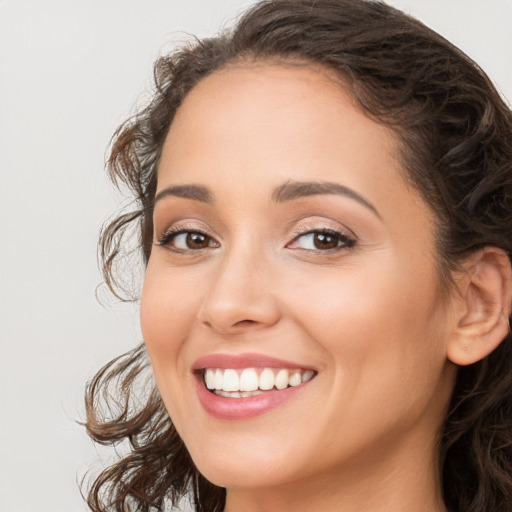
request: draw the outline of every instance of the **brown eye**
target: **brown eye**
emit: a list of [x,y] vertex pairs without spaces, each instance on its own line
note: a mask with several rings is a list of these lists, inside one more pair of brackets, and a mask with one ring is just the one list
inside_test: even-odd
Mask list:
[[202,233],[196,232],[191,232],[186,234],[186,238],[185,242],[188,249],[200,249],[207,248],[210,243],[210,238],[206,235]]
[[205,249],[215,247],[219,247],[219,244],[210,236],[205,233],[199,231],[181,230],[176,231],[171,231],[166,233],[159,241],[159,245],[169,248],[170,250],[181,251],[189,251]]
[[321,250],[325,250],[332,249],[338,247],[340,241],[338,236],[336,236],[326,233],[315,233],[313,239],[313,243],[315,248]]
[[290,249],[300,249],[319,252],[325,251],[346,249],[355,246],[355,240],[341,232],[330,230],[315,230],[307,232],[296,237],[288,246]]

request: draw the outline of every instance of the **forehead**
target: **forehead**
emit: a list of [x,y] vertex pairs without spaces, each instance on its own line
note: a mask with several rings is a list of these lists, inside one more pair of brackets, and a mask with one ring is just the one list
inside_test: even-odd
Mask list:
[[326,170],[326,155],[337,159],[336,167],[340,172],[347,166],[361,174],[368,168],[368,161],[372,159],[390,167],[402,169],[397,154],[396,136],[391,130],[364,115],[333,72],[317,66],[271,64],[263,62],[233,65],[216,72],[202,80],[188,95],[179,109],[171,126],[163,148],[159,182],[172,166],[173,179],[181,180],[180,173],[186,163],[188,175],[197,167],[207,175],[214,172],[218,179],[225,172],[233,173],[232,162],[237,161],[237,168],[249,170],[272,168],[277,179],[281,174],[294,173],[299,180],[302,172],[309,174]]
[[194,183],[219,191],[227,201],[242,200],[251,201],[257,197],[268,199],[276,188],[288,181],[312,181],[338,183],[357,192],[374,205],[384,218],[388,216],[402,222],[405,217],[423,221],[427,219],[432,227],[436,226],[435,214],[409,182],[402,161],[397,135],[388,127],[369,118],[355,102],[341,80],[330,70],[317,66],[251,62],[234,65],[217,71],[203,79],[187,96],[174,118],[165,141],[158,171],[157,192],[169,186]]

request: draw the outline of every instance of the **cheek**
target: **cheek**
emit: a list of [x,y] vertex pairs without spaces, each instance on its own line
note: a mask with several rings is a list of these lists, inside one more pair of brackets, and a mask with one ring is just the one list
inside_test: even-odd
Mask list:
[[[183,418],[186,418],[189,405],[182,390],[184,384],[190,377],[183,355],[187,348],[187,340],[196,318],[195,309],[196,297],[191,291],[194,287],[187,286],[172,272],[167,268],[150,260],[147,269],[141,298],[140,311],[141,328],[144,340],[151,363],[156,383],[165,405],[174,424],[178,431],[183,430]],[[188,289],[188,293],[183,292]]]
[[336,366],[343,377],[350,375],[350,383],[355,387],[362,382],[374,382],[378,376],[383,386],[388,382],[392,385],[409,378],[415,382],[419,381],[417,373],[429,369],[433,375],[446,363],[443,343],[446,328],[444,308],[440,302],[436,281],[437,277],[433,269],[427,270],[419,264],[415,268],[402,261],[380,258],[378,268],[366,265],[363,272],[355,268],[336,269],[329,275],[318,274],[313,278],[302,281],[299,287],[288,286],[290,299],[295,303],[295,319],[330,356],[332,364]]
[[[302,330],[321,347],[330,362],[325,374],[323,410],[318,409],[318,416],[329,414],[328,420],[320,438],[326,441],[326,450],[332,449],[347,441],[350,446],[361,447],[364,439],[379,439],[383,432],[394,432],[406,428],[425,415],[426,410],[434,425],[441,416],[450,394],[450,385],[441,386],[446,360],[442,339],[445,334],[444,308],[439,307],[434,275],[421,277],[421,288],[417,277],[413,278],[401,264],[382,265],[374,272],[366,268],[364,273],[352,272],[340,272],[337,278],[308,280],[309,286],[301,285],[301,291],[290,289],[290,297],[296,297],[296,321],[301,322]],[[355,422],[360,426],[356,431],[351,427]]]
[[[195,297],[189,293],[183,293],[184,288],[179,279],[150,261],[146,273],[141,299],[140,312],[141,328],[144,340],[153,366],[154,372],[158,383],[160,369],[171,368],[176,369],[179,362],[179,354],[182,349],[188,334],[195,319],[194,310]],[[169,378],[169,373],[165,378]]]

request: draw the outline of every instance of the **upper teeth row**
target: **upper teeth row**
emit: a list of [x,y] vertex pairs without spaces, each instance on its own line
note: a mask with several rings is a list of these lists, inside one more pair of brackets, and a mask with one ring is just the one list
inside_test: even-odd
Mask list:
[[296,386],[311,379],[314,375],[313,370],[306,370],[294,369],[296,370],[264,368],[259,375],[255,368],[247,368],[239,373],[234,369],[206,369],[204,373],[204,377],[207,388],[211,390],[221,390],[230,392],[241,391],[270,390],[275,387],[278,389],[284,389],[289,386]]

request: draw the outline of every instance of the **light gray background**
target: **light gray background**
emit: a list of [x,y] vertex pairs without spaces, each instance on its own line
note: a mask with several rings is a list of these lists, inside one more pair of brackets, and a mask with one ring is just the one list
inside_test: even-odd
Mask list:
[[[123,305],[110,301],[106,309],[95,300],[95,288],[101,279],[95,261],[98,229],[107,216],[115,211],[120,199],[103,176],[104,153],[113,130],[126,117],[148,87],[153,59],[171,43],[186,39],[182,31],[202,36],[214,34],[220,26],[227,25],[251,0],[0,0],[0,435],[0,512],[76,512],[86,510],[75,483],[89,467],[98,469],[107,458],[104,451],[97,452],[75,421],[83,418],[82,401],[84,383],[104,362],[135,345],[140,339],[136,306]],[[461,47],[487,71],[507,98],[512,98],[512,0],[392,0],[392,4],[411,12]]]

